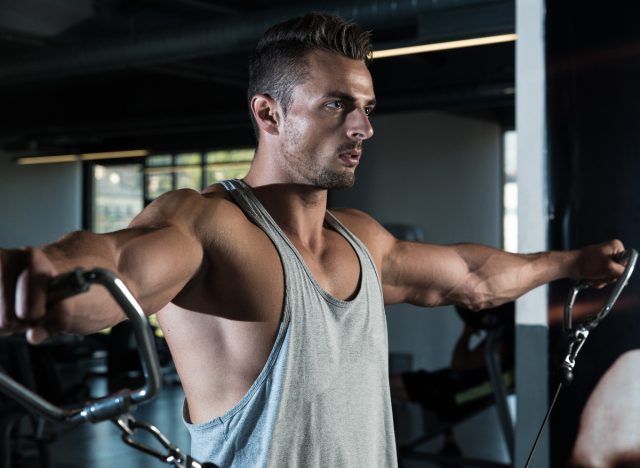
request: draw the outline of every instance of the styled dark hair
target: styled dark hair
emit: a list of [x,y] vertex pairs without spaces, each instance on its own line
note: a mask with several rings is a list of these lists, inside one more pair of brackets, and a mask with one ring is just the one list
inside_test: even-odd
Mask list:
[[[313,12],[300,17],[293,18],[273,26],[264,33],[249,61],[249,77],[248,94],[249,106],[252,97],[257,94],[267,94],[281,104],[285,115],[291,103],[294,87],[309,78],[308,62],[305,55],[312,50],[321,50],[339,54],[352,59],[361,60],[366,63],[370,60],[372,48],[370,32],[364,30],[354,23],[346,21],[338,16],[324,13]],[[257,136],[258,128],[252,113],[249,113]]]

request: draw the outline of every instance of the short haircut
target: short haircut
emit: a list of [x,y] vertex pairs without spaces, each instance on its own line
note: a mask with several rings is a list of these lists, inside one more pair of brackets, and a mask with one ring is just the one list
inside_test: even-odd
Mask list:
[[[300,17],[293,18],[273,26],[264,33],[249,61],[249,77],[248,94],[249,106],[253,96],[257,94],[267,94],[281,105],[285,116],[291,103],[295,86],[309,78],[307,53],[314,50],[320,50],[338,54],[353,59],[369,62],[372,50],[371,33],[360,28],[357,24],[346,21],[338,16],[324,13],[312,12]],[[259,135],[258,128],[252,113],[250,112],[252,123],[257,137]]]

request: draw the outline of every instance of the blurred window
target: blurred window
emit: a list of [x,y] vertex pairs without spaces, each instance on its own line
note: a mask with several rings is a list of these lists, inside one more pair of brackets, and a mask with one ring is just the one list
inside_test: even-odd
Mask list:
[[503,137],[503,178],[504,182],[503,187],[503,246],[505,250],[512,252],[518,252],[518,195],[517,172],[517,136],[515,131],[506,131]]
[[144,207],[158,197],[169,191],[182,188],[188,188],[200,191],[207,186],[228,178],[242,178],[247,174],[254,154],[254,148],[243,149],[167,154],[156,154],[126,162],[122,161],[105,160],[92,162],[90,167],[92,195],[88,220],[86,228],[94,232],[103,233],[125,228]]

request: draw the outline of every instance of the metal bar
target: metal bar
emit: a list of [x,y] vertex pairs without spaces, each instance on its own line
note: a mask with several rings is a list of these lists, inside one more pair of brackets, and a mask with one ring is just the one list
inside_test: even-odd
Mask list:
[[63,409],[50,403],[26,387],[0,372],[0,391],[6,394],[28,409],[50,420],[74,423],[88,422],[96,422],[112,418],[128,411],[132,404],[138,404],[150,400],[161,390],[161,378],[158,360],[152,334],[145,316],[140,306],[121,280],[108,270],[97,269],[84,273],[80,269],[59,277],[52,281],[57,287],[58,294],[52,294],[58,301],[85,291],[87,283],[98,283],[107,288],[133,324],[135,336],[138,342],[145,382],[143,386],[135,391],[127,390],[96,400],[90,400],[81,406]]
[[487,339],[485,346],[485,359],[492,389],[494,394],[496,408],[504,438],[512,461],[514,460],[514,429],[507,401],[507,392],[504,383],[501,366],[496,350],[497,338],[494,330],[488,330]]

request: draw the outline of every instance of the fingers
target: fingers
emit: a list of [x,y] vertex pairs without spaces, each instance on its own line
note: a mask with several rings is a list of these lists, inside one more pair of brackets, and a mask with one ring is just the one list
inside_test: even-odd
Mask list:
[[[56,274],[55,269],[43,252],[37,249],[28,248],[18,250],[0,251],[0,333],[5,334],[15,333],[39,326],[46,313],[46,299],[47,285],[50,278]],[[36,340],[40,340],[45,334],[40,331],[34,334]]]
[[46,310],[47,285],[56,272],[53,266],[46,257],[40,250],[31,249],[27,249],[28,260],[27,267],[18,276],[16,287],[15,310],[16,318],[26,323],[31,324],[39,321],[44,317]]
[[25,254],[21,251],[0,251],[0,330],[4,334],[10,334],[19,330],[15,313],[16,286],[17,278],[25,264]]
[[40,344],[50,337],[51,337],[51,333],[43,326],[38,326],[31,328],[27,329],[26,336],[28,342],[32,344]]
[[624,272],[626,267],[627,261],[624,244],[619,239],[615,239],[598,244],[585,247],[582,251],[577,274],[577,279],[586,280],[591,287],[598,289],[615,282]]

